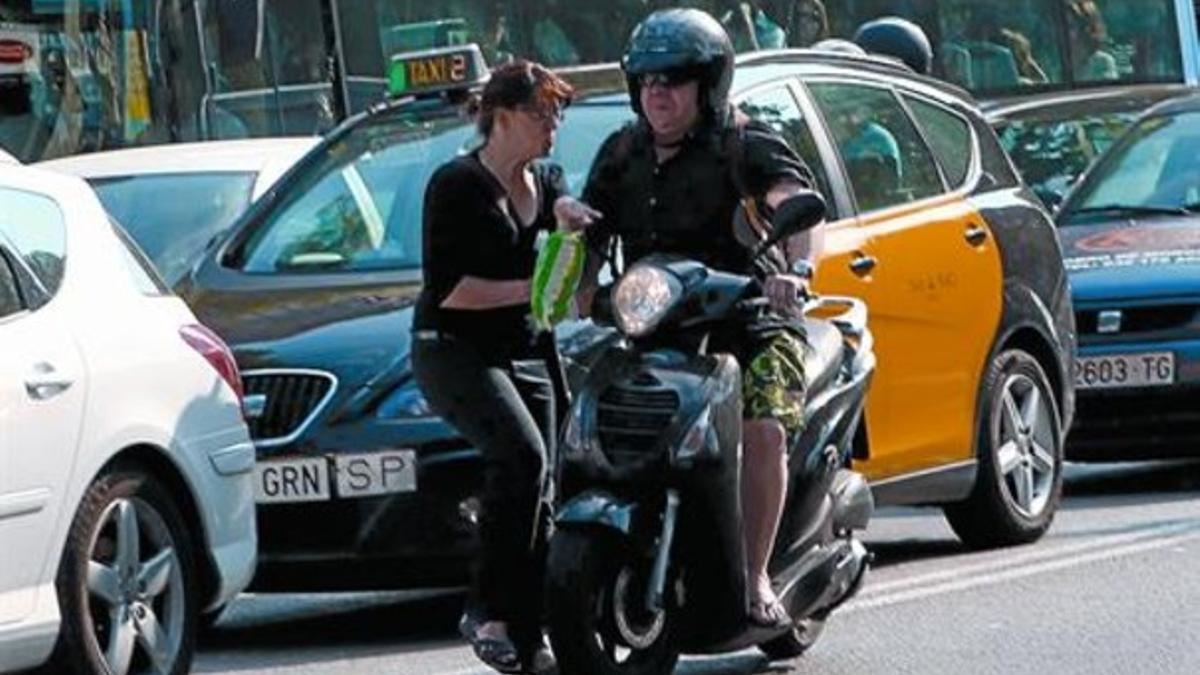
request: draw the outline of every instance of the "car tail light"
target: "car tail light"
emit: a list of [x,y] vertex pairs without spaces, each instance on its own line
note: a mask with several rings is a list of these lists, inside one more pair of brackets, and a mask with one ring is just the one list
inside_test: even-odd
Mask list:
[[180,335],[185,342],[199,353],[210,364],[232,389],[238,398],[239,410],[244,406],[244,390],[239,370],[231,351],[221,338],[205,326],[197,324],[191,324],[180,327]]

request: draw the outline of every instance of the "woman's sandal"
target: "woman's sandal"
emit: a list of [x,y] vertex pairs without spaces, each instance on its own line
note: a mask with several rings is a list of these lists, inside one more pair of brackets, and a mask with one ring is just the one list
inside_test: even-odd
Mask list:
[[486,665],[501,673],[510,674],[517,674],[525,672],[524,664],[517,648],[509,639],[500,638],[480,637],[477,630],[480,625],[464,614],[459,623],[459,631],[471,646],[477,658]]

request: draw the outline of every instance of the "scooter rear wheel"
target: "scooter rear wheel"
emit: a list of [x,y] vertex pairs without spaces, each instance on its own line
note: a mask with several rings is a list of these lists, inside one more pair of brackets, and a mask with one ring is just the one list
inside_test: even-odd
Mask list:
[[618,538],[607,532],[598,530],[559,530],[551,539],[548,556],[546,604],[549,616],[549,636],[561,672],[582,675],[652,675],[673,673],[680,652],[673,643],[671,611],[653,615],[640,607],[646,585],[630,579],[644,578],[648,563],[633,555]]
[[807,652],[817,641],[823,632],[826,624],[825,619],[813,618],[797,619],[793,629],[781,636],[759,645],[759,649],[772,661],[795,658]]

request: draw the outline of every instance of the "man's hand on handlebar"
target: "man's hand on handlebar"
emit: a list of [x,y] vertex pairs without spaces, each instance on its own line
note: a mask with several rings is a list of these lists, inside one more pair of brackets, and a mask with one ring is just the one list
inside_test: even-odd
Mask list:
[[810,295],[808,281],[799,275],[791,274],[776,274],[767,278],[763,286],[764,297],[768,299],[773,310],[787,316],[796,316],[802,309],[804,303]]

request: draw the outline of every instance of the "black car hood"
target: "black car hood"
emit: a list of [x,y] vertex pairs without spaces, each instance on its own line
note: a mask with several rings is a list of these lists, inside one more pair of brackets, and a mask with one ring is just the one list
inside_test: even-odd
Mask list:
[[366,385],[391,386],[407,375],[414,301],[419,287],[415,284],[390,284],[370,287],[261,290],[235,287],[183,289],[182,294],[200,320],[213,329],[230,345],[242,371],[272,368],[327,370],[338,378],[340,389],[345,395]]
[[1059,230],[1064,256],[1064,263],[1069,273],[1075,301],[1172,297],[1200,292],[1200,217],[1167,216],[1142,219],[1125,219],[1105,221],[1097,224],[1062,226]]

